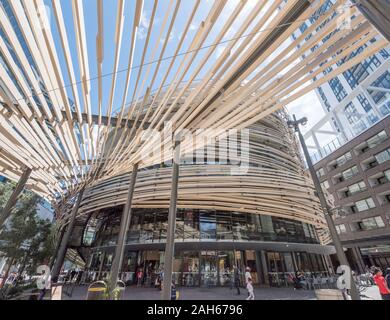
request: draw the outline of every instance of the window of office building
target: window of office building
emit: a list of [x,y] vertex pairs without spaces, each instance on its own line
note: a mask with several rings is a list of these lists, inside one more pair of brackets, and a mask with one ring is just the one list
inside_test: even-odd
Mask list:
[[383,142],[383,141],[387,139],[387,135],[385,131],[384,130],[367,140],[368,147],[371,148],[372,148],[378,145]]
[[346,228],[344,224],[338,224],[340,225],[336,225],[336,229],[338,234],[346,233],[347,232]]
[[350,124],[354,124],[358,122],[360,119],[361,118],[359,114],[358,113],[356,108],[352,102],[350,102],[346,107],[345,105],[344,112],[347,119]]
[[364,211],[370,209],[375,208],[375,204],[372,198],[370,197],[371,198],[364,199],[356,202],[355,205],[358,212]]
[[382,116],[385,116],[389,114],[390,112],[390,101],[387,101],[387,102],[380,106],[379,109],[380,112]]
[[376,229],[380,228],[385,227],[385,225],[382,218],[380,216],[376,216],[376,217],[367,218],[362,220],[363,221],[353,222],[351,225],[351,229],[354,231],[364,231]]
[[342,84],[338,78],[337,77],[332,79],[329,82],[330,86],[338,101],[341,102],[347,95],[347,93],[344,88]]
[[320,87],[319,86],[317,90],[327,110],[329,111],[331,110],[331,106],[322,88]]
[[385,162],[389,160],[390,160],[390,148],[387,149],[375,155],[375,157],[378,163],[380,164]]
[[385,171],[384,170],[384,174],[388,181],[390,181],[390,169],[389,169]]
[[357,166],[354,166],[342,172],[342,177],[343,175],[344,180],[347,180],[351,178],[357,174],[358,174],[359,171],[358,170]]
[[320,168],[316,173],[318,178],[319,178],[325,175],[325,172],[323,168]]
[[369,72],[368,74],[366,67],[362,64],[360,63],[355,66],[349,69],[343,73],[344,76],[348,83],[352,89],[356,88],[361,82],[369,76]]
[[365,111],[367,116],[367,120],[368,120],[370,124],[373,124],[375,123],[380,119],[374,111],[371,105],[368,101],[364,95],[360,94],[357,97],[361,105]]
[[321,183],[322,188],[324,191],[328,189],[330,185],[329,184],[328,180],[325,180],[325,181]]
[[371,105],[368,101],[366,97],[362,94],[359,94],[357,97],[358,100],[365,111],[368,112],[373,109]]
[[390,58],[390,56],[387,50],[386,49],[382,49],[381,51],[380,49],[380,54],[381,54],[383,58],[387,59],[389,56]]
[[352,185],[348,186],[347,195],[353,195],[360,192],[365,190],[367,189],[366,185],[364,181],[361,181]]
[[[390,89],[390,72],[386,71],[385,73],[381,75],[378,79],[371,84],[371,87],[377,87],[381,88]],[[378,104],[382,102],[386,99],[386,92],[375,90],[368,90],[374,101]]]
[[323,5],[321,5],[319,9],[315,12],[315,14],[310,17],[310,22],[313,24],[325,13],[331,8],[333,4],[331,0],[326,0]]
[[305,32],[305,31],[308,27],[305,21],[299,28],[302,34],[303,33]]
[[352,156],[351,152],[348,152],[336,159],[337,166],[341,166],[342,165],[348,161],[352,158]]

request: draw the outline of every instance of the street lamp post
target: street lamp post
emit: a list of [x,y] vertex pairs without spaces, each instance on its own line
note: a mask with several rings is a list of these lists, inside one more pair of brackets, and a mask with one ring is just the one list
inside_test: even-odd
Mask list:
[[297,120],[293,114],[293,119],[287,122],[289,127],[294,129],[298,134],[299,138],[304,154],[318,197],[328,226],[333,243],[335,247],[337,256],[339,261],[342,266],[347,266],[351,276],[350,283],[350,292],[352,300],[360,300],[360,296],[353,278],[352,272],[347,259],[344,251],[338,234],[336,230],[332,215],[331,209],[328,204],[322,189],[322,187],[316,173],[307,148],[304,138],[299,129],[299,125],[304,125],[308,122],[306,117]]

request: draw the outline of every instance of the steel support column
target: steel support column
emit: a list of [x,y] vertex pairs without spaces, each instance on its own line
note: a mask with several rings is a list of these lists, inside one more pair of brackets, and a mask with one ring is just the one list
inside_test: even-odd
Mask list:
[[296,259],[296,254],[293,250],[291,253],[291,254],[293,262],[294,270],[297,271],[299,270],[298,265]]
[[[56,242],[56,247],[54,252],[58,252],[64,236],[66,227],[63,227],[59,232],[58,240]],[[50,260],[49,265],[50,269],[52,269],[54,265],[56,258],[57,257],[53,255]]]
[[303,136],[299,128],[299,126],[303,120],[307,121],[307,119],[296,120],[295,115],[293,115],[293,121],[289,121],[288,125],[294,128],[298,135],[304,154],[311,177],[313,181],[314,187],[317,193],[323,213],[325,219],[328,227],[333,244],[335,246],[337,257],[341,266],[349,268],[350,273],[349,277],[350,287],[350,293],[352,300],[360,300],[360,296],[358,291],[354,280],[352,274],[351,269],[346,256],[334,223],[331,210],[328,204],[324,194],[318,177],[315,170]]
[[361,274],[363,274],[365,271],[365,265],[363,260],[362,257],[359,247],[356,246],[351,248],[354,258],[356,262],[356,265],[358,269],[357,271]]
[[266,254],[264,250],[261,250],[260,253],[261,260],[263,272],[264,274],[264,284],[268,286],[270,285],[269,278],[267,263],[267,261]]
[[2,228],[5,222],[10,215],[12,210],[16,203],[19,196],[23,190],[29,178],[32,171],[32,169],[28,168],[26,168],[19,180],[16,186],[6,204],[1,212],[0,217],[0,229]]
[[58,277],[60,273],[65,257],[69,240],[74,228],[75,220],[78,211],[83,195],[85,187],[83,187],[79,192],[78,196],[72,210],[69,222],[65,232],[62,238],[51,273],[51,279],[52,283],[56,283],[58,281]]
[[104,265],[104,261],[106,256],[106,252],[105,251],[101,254],[100,259],[101,259],[98,273],[98,280],[101,280],[102,278],[102,270]]
[[255,252],[255,256],[256,270],[259,284],[265,284],[264,271],[261,262],[261,256],[260,252],[256,251]]
[[174,249],[175,226],[176,224],[177,198],[178,192],[179,169],[180,159],[180,141],[175,141],[174,149],[172,175],[171,194],[169,211],[168,218],[168,225],[167,236],[164,259],[164,275],[163,279],[162,300],[171,300],[172,276],[173,269]]
[[120,228],[116,249],[110,272],[109,283],[109,289],[110,295],[115,288],[117,283],[119,273],[122,266],[124,251],[126,242],[127,234],[131,219],[132,203],[138,170],[138,162],[133,167],[132,173],[125,206],[122,213]]

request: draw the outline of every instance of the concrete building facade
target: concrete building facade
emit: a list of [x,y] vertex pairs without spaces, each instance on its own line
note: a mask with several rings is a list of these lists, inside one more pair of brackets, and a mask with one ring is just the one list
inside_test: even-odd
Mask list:
[[361,272],[368,266],[374,265],[384,268],[390,266],[390,117],[387,117],[357,137],[353,139],[317,163],[315,167],[323,187],[332,195],[336,209],[334,215],[336,226],[344,245],[348,248],[348,254],[354,268]]

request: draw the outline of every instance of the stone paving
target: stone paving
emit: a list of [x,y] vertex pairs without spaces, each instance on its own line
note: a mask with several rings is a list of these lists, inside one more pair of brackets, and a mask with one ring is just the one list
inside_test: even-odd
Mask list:
[[[245,289],[241,289],[241,294],[236,296],[236,290],[222,287],[218,287],[216,288],[178,288],[180,300],[244,300],[247,296],[247,292]],[[255,288],[255,300],[314,300],[316,299],[314,291],[302,290],[297,291],[290,288]],[[160,300],[161,291],[153,288],[137,287],[132,286],[126,288],[123,298],[125,300]],[[62,300],[84,300],[87,293],[87,287],[75,287],[71,298],[64,294],[62,296]]]
[[[223,287],[209,288],[178,288],[180,296],[180,300],[244,300],[247,295],[246,289],[241,289],[241,295],[236,295],[236,290]],[[295,290],[292,288],[272,288],[264,287],[262,288],[255,288],[255,300],[317,300],[313,290]],[[131,286],[126,288],[123,296],[123,300],[160,300],[161,291],[153,288]],[[87,292],[87,286],[78,286],[73,289],[72,297],[68,297],[64,292],[62,295],[62,300],[85,300]],[[381,300],[377,286],[368,287],[362,294],[363,294],[362,300]]]

